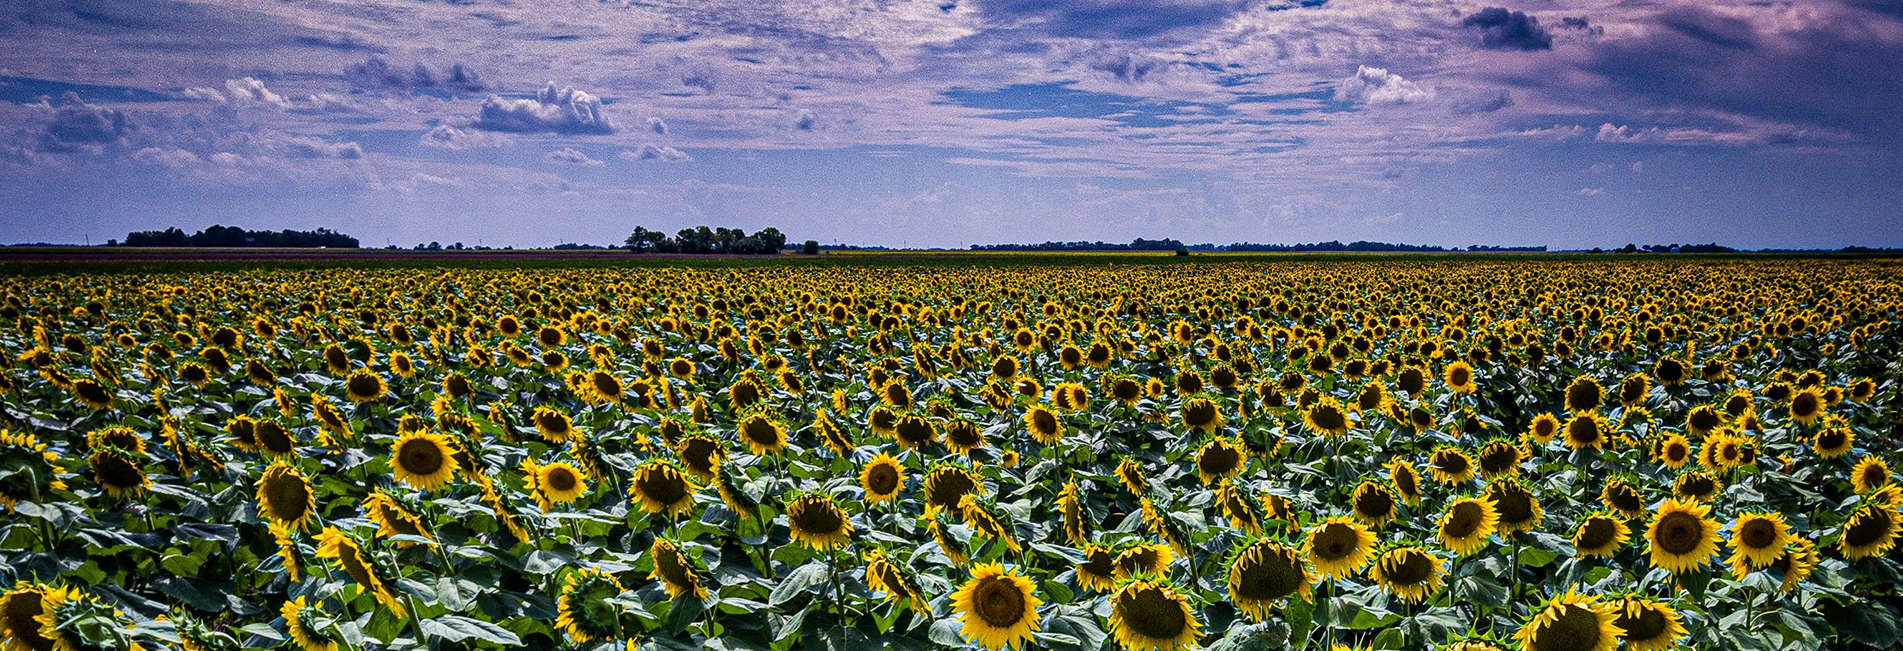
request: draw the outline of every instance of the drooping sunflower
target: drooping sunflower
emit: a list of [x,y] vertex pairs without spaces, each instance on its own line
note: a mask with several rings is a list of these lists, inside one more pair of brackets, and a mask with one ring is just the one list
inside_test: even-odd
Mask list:
[[1471,480],[1477,473],[1476,464],[1465,452],[1451,445],[1443,444],[1437,448],[1430,454],[1427,464],[1428,475],[1439,483],[1452,485],[1465,483]]
[[634,501],[640,503],[649,514],[664,514],[669,518],[678,517],[692,508],[697,487],[690,478],[671,462],[658,459],[649,459],[634,471],[631,485]]
[[377,574],[371,559],[364,551],[355,538],[334,527],[327,527],[317,535],[318,547],[315,554],[320,558],[332,559],[334,566],[345,573],[364,592],[371,593],[381,605],[401,617],[408,617],[402,602],[390,589],[389,584]]
[[677,543],[664,537],[655,537],[649,548],[649,555],[653,563],[649,577],[662,583],[671,599],[677,600],[684,595],[691,595],[697,599],[707,599],[708,591],[702,584],[696,571]]
[[928,512],[956,508],[963,496],[970,492],[983,490],[980,476],[967,468],[954,464],[942,462],[934,465],[927,474],[922,486]]
[[1180,419],[1187,430],[1211,433],[1222,427],[1225,421],[1220,409],[1214,401],[1202,396],[1195,396],[1184,401],[1181,407]]
[[921,589],[916,581],[901,564],[892,561],[880,547],[872,547],[864,555],[866,563],[865,577],[868,585],[872,590],[885,593],[886,599],[894,603],[904,601],[914,612],[923,612],[927,609],[926,600]]
[[316,604],[309,604],[306,597],[300,596],[294,600],[288,601],[282,606],[280,613],[286,623],[286,628],[293,641],[304,651],[335,651],[338,647],[337,641],[333,640],[320,620],[327,619]]
[[1200,624],[1195,617],[1188,598],[1162,580],[1146,574],[1123,583],[1110,598],[1112,607],[1109,623],[1113,635],[1124,651],[1171,651],[1196,647],[1201,636]]
[[1572,539],[1578,557],[1609,557],[1628,541],[1630,530],[1623,520],[1610,511],[1600,511],[1589,514],[1577,523]]
[[972,451],[985,446],[986,442],[986,436],[983,430],[970,420],[963,418],[954,418],[948,422],[944,428],[944,442],[953,454],[968,456]]
[[1871,556],[1881,556],[1888,553],[1895,545],[1898,537],[1903,534],[1903,514],[1899,514],[1896,506],[1866,503],[1859,507],[1845,520],[1838,546],[1841,555],[1847,560],[1855,560]]
[[1741,577],[1752,570],[1768,566],[1784,555],[1786,547],[1796,538],[1781,514],[1773,512],[1745,512],[1737,515],[1729,526],[1731,532],[1730,543],[1732,552],[1726,562],[1732,569],[1735,575]]
[[739,436],[746,444],[751,452],[756,456],[777,455],[786,449],[788,438],[785,427],[775,419],[763,412],[756,412],[739,423],[737,427]]
[[1248,487],[1231,479],[1223,479],[1217,488],[1216,498],[1224,515],[1232,525],[1247,535],[1261,535],[1264,516],[1259,502]]
[[1167,575],[1169,565],[1175,560],[1175,555],[1169,546],[1155,543],[1137,543],[1124,549],[1117,554],[1114,561],[1114,577],[1119,580],[1127,579],[1140,573],[1159,575]]
[[152,483],[137,457],[113,448],[103,448],[93,451],[87,458],[87,462],[92,471],[94,483],[114,498],[136,497],[151,487]]
[[1890,483],[1890,474],[1886,463],[1874,454],[1861,458],[1849,474],[1853,486],[1857,492],[1862,493],[1871,491]]
[[867,463],[858,475],[859,483],[865,494],[865,498],[868,503],[877,504],[893,500],[904,487],[904,469],[899,460],[882,451]]
[[1232,553],[1228,566],[1227,588],[1231,603],[1238,609],[1259,622],[1267,621],[1273,606],[1289,596],[1298,595],[1306,599],[1312,592],[1312,579],[1299,550],[1269,540],[1256,540],[1245,544],[1239,544]]
[[1075,575],[1079,588],[1090,591],[1107,592],[1114,588],[1117,571],[1115,559],[1110,548],[1104,545],[1092,542],[1084,544],[1080,549],[1087,560],[1074,565]]
[[1674,573],[1691,572],[1708,563],[1718,551],[1719,525],[1708,519],[1709,508],[1694,501],[1681,501],[1676,498],[1669,498],[1660,505],[1654,515],[1647,533],[1651,564]]
[[1246,458],[1242,450],[1226,437],[1219,436],[1212,438],[1196,451],[1195,462],[1198,476],[1205,485],[1233,476],[1242,471]]
[[1545,516],[1538,497],[1515,477],[1506,476],[1497,479],[1489,483],[1483,493],[1484,499],[1492,502],[1498,518],[1497,531],[1504,533],[1520,531],[1529,531],[1537,527]]
[[1144,476],[1141,467],[1133,457],[1123,457],[1114,471],[1120,482],[1131,495],[1140,497],[1148,493],[1149,487],[1147,480]]
[[1352,512],[1357,520],[1377,530],[1398,514],[1399,504],[1392,491],[1385,485],[1373,479],[1364,479],[1355,489],[1350,500]]
[[1411,545],[1400,545],[1386,550],[1372,564],[1369,572],[1370,578],[1386,592],[1405,602],[1418,604],[1427,600],[1440,590],[1444,573],[1441,567],[1443,559],[1424,549]]
[[705,434],[697,433],[683,437],[675,447],[676,456],[689,473],[693,475],[697,481],[706,482],[711,481],[726,454],[725,445],[719,440]]
[[1624,631],[1618,636],[1626,648],[1635,651],[1664,651],[1672,648],[1690,632],[1683,625],[1681,616],[1668,604],[1638,595],[1628,595],[1614,601],[1614,626]]
[[315,500],[306,477],[295,467],[281,461],[269,466],[256,483],[259,514],[277,525],[293,530],[303,530],[315,513],[316,507]]
[[1333,437],[1344,436],[1354,424],[1349,414],[1333,396],[1323,396],[1303,412],[1303,423],[1311,432]]
[[612,640],[620,635],[619,608],[606,600],[620,596],[623,588],[613,575],[597,569],[582,567],[571,572],[564,578],[558,602],[556,626],[564,631],[576,644],[584,644],[596,640]]
[[1485,547],[1487,538],[1494,533],[1498,525],[1498,516],[1491,502],[1483,498],[1466,497],[1457,499],[1450,504],[1436,526],[1438,539],[1443,547],[1461,556],[1473,555]]
[[1419,503],[1421,497],[1420,474],[1412,465],[1402,458],[1398,456],[1389,460],[1384,466],[1389,472],[1389,478],[1396,492],[1404,502],[1411,505]]
[[1089,539],[1089,522],[1079,492],[1078,485],[1074,479],[1064,485],[1060,492],[1057,504],[1066,541],[1072,545],[1084,545]]
[[105,385],[92,379],[83,378],[72,381],[70,392],[77,401],[94,410],[106,409],[113,404],[113,394]]
[[1642,493],[1632,486],[1622,477],[1616,476],[1608,479],[1602,491],[1601,500],[1606,506],[1627,519],[1634,519],[1643,515],[1646,501]]
[[797,495],[788,505],[785,512],[791,534],[795,540],[816,551],[825,551],[838,546],[844,546],[851,536],[853,527],[847,513],[836,504],[829,494],[810,492]]
[[1319,575],[1328,578],[1340,578],[1352,576],[1367,566],[1374,552],[1375,536],[1368,528],[1346,516],[1334,516],[1317,523],[1308,530],[1303,546],[1305,558]]
[[395,478],[414,488],[427,491],[441,487],[453,480],[459,468],[459,464],[447,439],[441,434],[424,430],[402,433],[392,446],[389,462]]
[[1625,631],[1614,623],[1618,615],[1614,604],[1600,602],[1597,597],[1587,597],[1570,591],[1564,595],[1552,599],[1524,626],[1513,637],[1521,643],[1521,651],[1613,651]]
[[1028,645],[1034,633],[1041,629],[1039,613],[1035,609],[1044,602],[1035,595],[1035,584],[1029,579],[996,563],[986,563],[972,568],[972,577],[951,594],[952,609],[961,624],[960,633],[965,640],[993,651],[1014,646],[1022,648]]

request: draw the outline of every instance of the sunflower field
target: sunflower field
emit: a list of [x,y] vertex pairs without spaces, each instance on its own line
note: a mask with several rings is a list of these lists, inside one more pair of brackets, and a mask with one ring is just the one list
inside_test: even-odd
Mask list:
[[1140,264],[762,265],[758,267],[239,270],[0,277],[0,589],[4,650],[715,649],[1384,649],[1572,651],[1892,648],[1899,641],[1903,496],[1892,476],[1903,425],[1902,266],[1886,260],[1373,258]]

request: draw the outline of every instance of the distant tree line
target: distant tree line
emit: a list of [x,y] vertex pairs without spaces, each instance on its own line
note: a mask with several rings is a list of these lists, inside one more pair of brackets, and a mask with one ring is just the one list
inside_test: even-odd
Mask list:
[[[1139,238],[1128,244],[1078,241],[1074,242],[1047,242],[1039,244],[1012,244],[972,245],[970,250],[979,251],[1164,251],[1173,250],[1219,252],[1452,252],[1464,249],[1426,245],[1395,244],[1380,242],[1359,241],[1343,244],[1339,240],[1306,244],[1261,244],[1245,242],[1219,245],[1209,243],[1186,245],[1175,239],[1150,240]],[[1507,252],[1538,252],[1547,250],[1545,246],[1519,247],[1472,245],[1463,250],[1470,251]]]
[[189,235],[177,227],[171,227],[161,231],[140,231],[128,233],[124,242],[109,241],[108,246],[153,247],[265,247],[288,248],[359,248],[359,240],[343,233],[321,228],[311,231],[284,230],[280,231],[261,230],[255,231],[233,226],[214,225]]
[[625,242],[626,249],[638,253],[730,254],[745,255],[776,254],[785,246],[786,236],[771,226],[748,235],[743,229],[698,227],[681,229],[671,238],[664,233],[637,226]]

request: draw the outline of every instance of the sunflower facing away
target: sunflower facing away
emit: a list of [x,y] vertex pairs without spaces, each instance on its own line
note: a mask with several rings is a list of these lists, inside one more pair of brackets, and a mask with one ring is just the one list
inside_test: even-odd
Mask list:
[[1273,605],[1292,595],[1300,595],[1306,599],[1311,593],[1313,580],[1299,550],[1267,540],[1258,540],[1246,545],[1238,545],[1228,564],[1227,590],[1232,604],[1258,622],[1267,621]]
[[1675,497],[1664,501],[1655,513],[1647,533],[1651,565],[1676,573],[1691,572],[1708,563],[1718,550],[1718,524],[1708,519],[1709,508],[1694,501],[1681,501]]
[[1406,602],[1418,604],[1431,598],[1441,587],[1443,573],[1441,566],[1443,559],[1422,548],[1410,545],[1394,547],[1382,553],[1372,564],[1369,572],[1370,578],[1386,592]]
[[1084,545],[1089,539],[1089,522],[1082,503],[1077,482],[1073,480],[1066,483],[1060,494],[1057,503],[1061,518],[1061,523],[1067,542],[1072,545]]
[[390,589],[387,583],[376,572],[371,560],[356,539],[333,527],[327,527],[317,535],[318,546],[316,553],[317,557],[332,559],[334,567],[344,572],[364,592],[372,594],[381,605],[401,617],[408,617],[402,603]]
[[1188,598],[1167,583],[1146,574],[1123,583],[1110,598],[1112,607],[1109,623],[1113,635],[1124,651],[1170,651],[1181,648],[1195,648],[1201,635],[1200,624],[1195,617]]
[[[396,497],[378,488],[363,502],[362,509],[367,517],[378,525],[377,536],[386,538],[399,535],[415,536],[427,539],[434,539],[421,517]],[[412,546],[415,542],[398,540],[392,543],[395,547],[402,548]]]
[[1618,616],[1616,604],[1598,602],[1598,597],[1587,597],[1571,591],[1550,601],[1513,637],[1521,643],[1521,651],[1613,651],[1625,631],[1613,623]]
[[411,431],[401,435],[392,446],[389,462],[395,478],[414,488],[427,491],[449,484],[458,469],[458,463],[446,438],[438,433],[426,431]]
[[1027,646],[1034,633],[1040,629],[1040,619],[1036,608],[1043,603],[1034,593],[1034,583],[1013,570],[1007,570],[999,563],[986,563],[972,568],[972,577],[951,595],[953,611],[961,624],[960,634],[966,640],[993,651],[1015,645],[1021,648]]
[[337,641],[331,639],[326,631],[330,626],[327,618],[315,604],[308,604],[306,597],[300,596],[294,600],[286,602],[282,607],[280,613],[286,622],[286,627],[293,641],[304,651],[335,651],[338,647]]
[[558,602],[558,616],[555,625],[564,631],[576,643],[583,644],[600,639],[612,640],[620,634],[619,608],[606,600],[621,595],[622,587],[612,574],[590,568],[582,568],[568,574],[564,579]]
[[1312,526],[1308,531],[1303,545],[1304,555],[1320,576],[1328,578],[1339,578],[1352,576],[1367,566],[1374,552],[1375,536],[1368,528],[1346,516],[1334,516]]

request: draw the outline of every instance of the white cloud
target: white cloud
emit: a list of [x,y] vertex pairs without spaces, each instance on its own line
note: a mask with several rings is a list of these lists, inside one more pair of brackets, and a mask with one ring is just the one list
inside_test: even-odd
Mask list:
[[656,134],[665,135],[668,130],[668,126],[662,118],[650,116],[647,120],[647,125],[650,131]]
[[189,151],[177,148],[145,147],[134,153],[135,160],[152,165],[173,169],[184,169],[200,165],[203,161],[199,156]]
[[446,125],[439,125],[426,132],[420,139],[420,144],[429,147],[457,151],[475,149],[505,147],[513,143],[504,135],[482,131],[461,129]]
[[1597,187],[1583,187],[1573,193],[1574,195],[1583,197],[1600,196],[1606,193],[1605,188]]
[[690,155],[671,146],[658,146],[651,144],[644,144],[633,150],[623,150],[617,154],[618,158],[633,161],[646,161],[653,160],[667,162],[686,162],[694,160]]
[[1360,65],[1353,76],[1340,80],[1336,85],[1334,97],[1336,101],[1374,105],[1381,104],[1403,104],[1424,102],[1434,97],[1433,91],[1422,87],[1398,74],[1391,73],[1385,69]]
[[560,149],[547,152],[544,157],[545,162],[553,164],[569,164],[589,166],[602,166],[604,162],[590,158],[585,153],[571,147],[565,147]]
[[493,94],[481,103],[478,117],[473,125],[477,128],[495,131],[530,133],[548,132],[570,134],[612,134],[615,129],[611,121],[603,113],[600,98],[585,92],[571,88],[558,88],[550,81],[535,99],[508,99]]
[[224,95],[233,103],[241,104],[248,103],[257,103],[273,105],[281,109],[289,108],[292,104],[290,100],[268,89],[262,81],[252,77],[246,77],[239,79],[226,80]]

